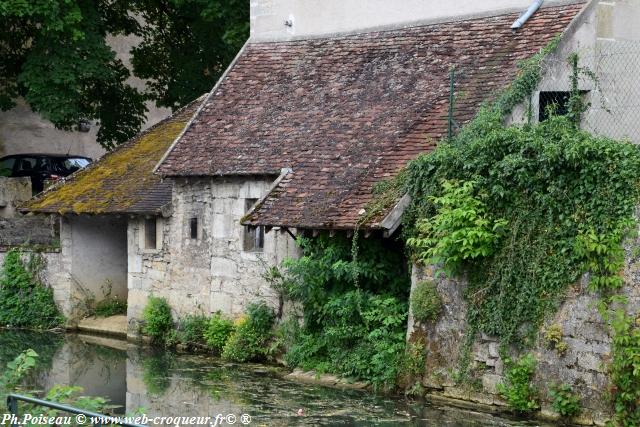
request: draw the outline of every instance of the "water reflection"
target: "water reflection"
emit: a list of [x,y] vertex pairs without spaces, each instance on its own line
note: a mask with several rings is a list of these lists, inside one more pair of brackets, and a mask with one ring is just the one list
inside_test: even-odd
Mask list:
[[[69,334],[62,336],[47,334],[0,332],[0,363],[5,364],[23,350],[33,347],[40,355],[40,368],[29,380],[32,386],[47,389],[55,384],[71,384],[83,387],[87,395],[104,396],[120,407],[120,412],[132,413],[140,408],[149,416],[214,416],[218,414],[249,414],[252,418],[251,426],[343,425],[348,426],[393,426],[397,425],[470,427],[483,426],[510,426],[523,424],[473,412],[411,404],[399,399],[376,396],[359,391],[339,390],[317,386],[300,384],[282,379],[276,369],[258,365],[232,365],[205,356],[180,355],[164,352],[155,352],[116,340]],[[303,417],[296,414],[301,408],[304,412]]]

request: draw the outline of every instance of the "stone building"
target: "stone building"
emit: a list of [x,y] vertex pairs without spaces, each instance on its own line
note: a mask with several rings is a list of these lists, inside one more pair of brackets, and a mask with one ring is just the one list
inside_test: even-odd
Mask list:
[[[536,53],[567,27],[583,4],[556,2],[536,13],[520,31],[512,32],[511,25],[526,2],[499,0],[480,6],[475,1],[454,10],[461,16],[447,16],[452,10],[434,3],[429,7],[413,2],[399,9],[379,2],[380,10],[369,17],[365,1],[330,2],[322,7],[328,16],[316,13],[319,6],[310,4],[292,15],[281,13],[297,2],[252,1],[252,37],[198,108],[193,104],[149,130],[94,165],[27,204],[24,211],[62,215],[60,267],[52,283],[67,315],[77,313],[88,296],[103,298],[106,289],[128,301],[129,332],[134,333],[149,294],[166,297],[178,318],[190,313],[221,311],[233,316],[241,314],[248,303],[261,298],[276,306],[282,302],[263,276],[267,268],[298,254],[293,236],[325,230],[349,233],[365,219],[364,234],[392,235],[398,227],[405,200],[373,216],[367,210],[374,183],[390,177],[419,153],[428,151],[448,132],[451,68],[455,65],[457,98],[453,119],[460,125],[472,118],[480,104],[507,85],[516,74],[518,62]],[[343,9],[362,14],[362,20],[333,20]]]
[[[173,141],[180,133],[203,99],[195,101],[147,130],[59,184],[40,194],[21,207],[22,211],[60,217],[60,251],[48,255],[47,280],[54,290],[54,297],[72,324],[81,316],[88,303],[110,296],[125,300],[129,298],[129,281],[134,283],[144,267],[164,263],[162,255],[170,237],[164,231],[170,211],[172,186],[152,173],[154,167]],[[141,285],[134,285],[131,297],[135,302],[135,290]],[[154,275],[148,275],[149,280],[154,280]]]

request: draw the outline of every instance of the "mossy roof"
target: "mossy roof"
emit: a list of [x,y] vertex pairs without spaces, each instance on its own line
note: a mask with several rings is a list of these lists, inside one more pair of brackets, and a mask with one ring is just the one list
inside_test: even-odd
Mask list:
[[123,144],[83,169],[75,173],[50,189],[35,197],[21,206],[20,210],[26,212],[68,214],[156,214],[161,212],[162,207],[170,203],[172,187],[170,182],[163,182],[160,177],[152,172],[173,141],[178,137],[204,98],[199,98],[162,121],[140,133],[133,139]]

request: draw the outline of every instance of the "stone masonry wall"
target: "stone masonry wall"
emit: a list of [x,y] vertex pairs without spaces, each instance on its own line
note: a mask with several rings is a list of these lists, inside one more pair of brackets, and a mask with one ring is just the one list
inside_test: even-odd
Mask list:
[[[204,179],[177,180],[174,185],[171,217],[161,219],[162,237],[162,247],[156,251],[149,251],[141,248],[144,219],[131,220],[129,224],[129,288],[128,303],[129,333],[134,336],[137,332],[141,314],[149,295],[161,296],[166,298],[174,311],[174,317],[182,317],[187,314],[221,312],[234,317],[243,313],[248,303],[262,299],[274,306],[278,306],[278,296],[262,276],[269,266],[276,265],[286,258],[297,256],[297,247],[292,237],[276,228],[265,234],[264,252],[248,252],[243,250],[244,227],[240,225],[240,220],[245,214],[246,199],[259,199],[266,194],[272,183],[271,179],[243,179],[202,178]],[[190,218],[198,218],[198,239],[190,238]]]
[[[586,275],[580,282],[569,287],[566,297],[556,313],[548,319],[540,330],[536,344],[530,350],[538,362],[534,381],[540,392],[542,403],[541,417],[554,418],[548,391],[555,384],[569,384],[581,397],[582,414],[576,421],[581,424],[603,425],[610,415],[611,405],[606,396],[609,389],[608,368],[611,339],[608,328],[601,319],[595,307],[598,298],[587,290],[588,279]],[[410,341],[424,340],[426,351],[425,373],[422,382],[430,395],[447,397],[492,406],[496,409],[505,409],[506,404],[500,397],[496,387],[504,380],[504,363],[498,353],[499,341],[496,337],[482,335],[476,338],[471,351],[472,368],[471,373],[472,380],[463,385],[455,384],[454,373],[458,369],[465,332],[467,307],[463,297],[465,285],[464,279],[451,279],[439,277],[435,280],[444,305],[440,318],[434,323],[426,325],[414,324],[413,319],[409,319],[408,336]],[[627,254],[627,266],[624,273],[626,285],[622,291],[629,299],[628,313],[637,313],[640,307],[640,257],[629,250]],[[544,332],[551,324],[560,326],[568,350],[562,355],[549,347],[544,338]],[[412,278],[412,291],[421,280],[433,280],[433,270],[414,266]]]

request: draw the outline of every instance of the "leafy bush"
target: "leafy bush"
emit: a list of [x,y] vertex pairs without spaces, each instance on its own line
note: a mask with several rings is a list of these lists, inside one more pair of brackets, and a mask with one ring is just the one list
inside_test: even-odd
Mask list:
[[273,310],[263,302],[249,304],[247,311],[247,315],[238,320],[235,325],[235,329],[228,338],[223,350],[222,357],[227,360],[236,362],[259,361],[264,359],[268,352],[268,343],[272,336],[271,331],[275,321],[275,314]]
[[6,254],[0,279],[0,324],[5,326],[40,329],[54,328],[64,324],[64,318],[55,303],[52,289],[44,285],[39,278],[39,274],[44,266],[42,257],[37,254],[31,254],[28,262],[25,264],[22,253],[16,249],[12,249]]
[[416,286],[411,296],[411,308],[414,319],[424,323],[436,320],[442,308],[442,301],[436,287],[436,283],[432,281],[423,281],[416,284]]
[[93,311],[93,315],[100,317],[107,317],[116,315],[127,314],[127,302],[120,300],[115,297],[111,298],[107,298],[97,303]]
[[203,332],[206,344],[216,352],[221,353],[229,337],[234,330],[234,325],[232,321],[224,317],[219,313],[215,313],[209,320],[205,330]]
[[33,349],[28,349],[18,355],[11,361],[7,363],[7,368],[0,377],[0,391],[9,391],[18,385],[21,379],[35,367],[38,355]]
[[[632,144],[594,136],[577,128],[565,117],[553,116],[543,122],[524,126],[504,126],[502,112],[485,107],[476,119],[449,143],[441,144],[431,153],[422,155],[408,165],[405,179],[405,191],[411,196],[412,204],[404,215],[404,231],[420,260],[430,260],[439,253],[451,258],[450,266],[463,259],[469,284],[465,292],[469,305],[468,318],[470,335],[479,332],[500,337],[505,344],[526,345],[532,341],[546,315],[555,310],[567,287],[588,269],[594,273],[592,287],[612,289],[620,285],[619,268],[624,261],[621,243],[640,198],[640,149]],[[499,218],[508,221],[498,240],[493,229]],[[447,234],[447,246],[441,251],[442,244],[431,239]],[[480,235],[479,240],[463,241],[468,232]],[[431,234],[424,234],[424,224],[432,224]],[[434,244],[415,244],[426,239]],[[479,222],[483,230],[476,230]]]
[[205,344],[205,332],[208,328],[209,320],[207,317],[201,314],[194,315],[187,315],[178,321],[178,339],[182,344],[191,345],[198,345]]
[[557,413],[564,417],[571,417],[579,414],[581,409],[579,397],[573,393],[571,386],[567,384],[564,384],[553,387],[550,391],[550,395],[553,399],[552,406]]
[[530,412],[538,409],[539,407],[537,392],[531,381],[535,372],[536,361],[532,354],[528,354],[514,362],[510,360],[506,361],[505,375],[507,380],[506,384],[504,383],[498,384],[498,390],[502,396],[513,409],[519,412]]
[[305,327],[301,332],[300,336],[285,356],[286,364],[322,372],[328,372],[370,381],[376,387],[384,386],[391,387],[395,385],[404,354],[407,312],[407,304],[392,296],[384,295],[375,295],[368,292],[355,290],[333,296],[320,308],[323,314],[323,327],[315,331]]
[[437,213],[431,217],[419,220],[416,225],[417,236],[408,239],[406,244],[417,250],[418,257],[425,263],[442,264],[447,271],[451,273],[457,272],[464,261],[488,256],[493,253],[501,232],[508,223],[505,219],[492,219],[488,213],[484,202],[475,195],[475,182],[469,181],[460,183],[446,180],[442,182],[442,196],[430,196]]
[[143,333],[149,336],[154,344],[164,344],[166,341],[169,334],[173,329],[173,319],[170,307],[165,298],[150,296],[148,302],[143,311],[143,321],[144,319]]
[[[352,243],[349,239],[339,236],[330,237],[323,234],[314,239],[302,239],[303,256],[296,260],[289,260],[284,264],[285,272],[282,287],[288,296],[302,304],[304,320],[303,327],[293,329],[285,358],[286,364],[320,372],[327,372],[370,382],[376,387],[395,387],[405,348],[406,323],[408,312],[408,294],[410,283],[401,248],[393,241],[371,238],[361,241],[357,257],[353,256]],[[358,288],[355,280],[358,276]]]

